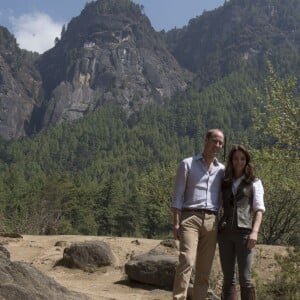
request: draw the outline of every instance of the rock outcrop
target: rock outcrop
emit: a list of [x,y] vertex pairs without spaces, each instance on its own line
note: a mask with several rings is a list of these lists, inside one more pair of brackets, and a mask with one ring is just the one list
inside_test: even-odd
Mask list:
[[55,123],[74,120],[103,105],[118,105],[130,111],[138,110],[146,104],[163,101],[177,92],[186,88],[186,81],[189,77],[187,71],[181,68],[173,57],[168,51],[164,43],[152,27],[148,19],[141,11],[140,6],[128,0],[102,0],[89,3],[78,17],[72,19],[54,48],[43,54],[39,62],[39,67],[43,80],[43,85],[48,103],[44,120],[44,126]]
[[[179,252],[178,245],[174,240],[164,240],[157,246],[146,253],[132,257],[132,259],[125,264],[125,272],[129,279],[134,281],[159,287],[168,290],[172,290],[177,264],[178,266],[178,256]],[[190,282],[187,296],[187,300],[192,298],[193,287],[195,276],[195,274],[193,270]],[[208,291],[208,299],[213,300],[221,300],[210,288]]]
[[56,266],[64,266],[70,268],[77,268],[81,269],[85,271],[94,271],[95,268],[105,266],[111,266],[115,264],[116,259],[110,247],[107,243],[100,241],[92,241],[88,242],[72,244],[71,246],[64,249],[63,258],[56,263]]
[[34,108],[39,106],[39,102],[38,100],[41,84],[41,80],[37,71],[31,62],[26,59],[26,52],[19,49],[14,37],[10,34],[6,28],[0,26],[0,136],[6,139],[17,138],[31,133],[34,129],[31,123]]
[[89,298],[83,294],[70,291],[56,282],[56,281],[42,273],[31,265],[23,262],[12,262],[8,251],[2,246],[0,246],[0,299],[19,300],[58,300],[56,299],[65,300],[86,300]]
[[125,272],[130,279],[136,281],[143,283],[149,284],[171,290],[173,285],[174,277],[178,260],[177,256],[171,255],[152,255],[147,253],[142,255],[137,256],[125,264]]
[[129,261],[125,265],[125,272],[130,280],[134,280],[135,281],[152,285],[166,289],[171,291],[173,283],[177,264],[178,264],[178,249],[175,241],[167,240],[162,242],[147,253],[135,256]]

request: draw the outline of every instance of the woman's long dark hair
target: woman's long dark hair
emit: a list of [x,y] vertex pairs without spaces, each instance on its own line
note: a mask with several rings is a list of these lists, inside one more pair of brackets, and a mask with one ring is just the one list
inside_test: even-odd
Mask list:
[[256,178],[255,171],[254,167],[251,162],[251,158],[250,154],[246,148],[243,145],[239,144],[233,146],[228,155],[226,166],[225,170],[224,183],[230,183],[233,181],[234,177],[234,173],[233,164],[232,162],[233,156],[236,151],[240,151],[243,152],[246,158],[246,163],[244,171],[245,179],[244,178],[245,181],[250,183],[251,182]]

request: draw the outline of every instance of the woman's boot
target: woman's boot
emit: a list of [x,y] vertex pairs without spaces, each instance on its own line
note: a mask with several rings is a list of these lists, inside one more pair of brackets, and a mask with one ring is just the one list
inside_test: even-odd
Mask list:
[[254,288],[254,286],[250,286],[248,287],[241,287],[241,300],[256,300],[255,286]]
[[221,300],[237,300],[237,296],[236,289],[234,284],[230,285],[227,285],[223,286],[222,291]]

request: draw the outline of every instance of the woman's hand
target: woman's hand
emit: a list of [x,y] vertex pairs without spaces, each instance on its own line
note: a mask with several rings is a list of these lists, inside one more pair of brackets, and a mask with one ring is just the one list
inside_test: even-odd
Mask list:
[[255,247],[257,240],[258,233],[262,219],[262,212],[261,210],[257,210],[255,214],[254,224],[253,225],[252,230],[248,238],[247,247],[249,249],[251,249]]
[[256,244],[257,240],[258,232],[256,231],[252,231],[248,238],[247,244],[247,248],[250,249],[254,248]]

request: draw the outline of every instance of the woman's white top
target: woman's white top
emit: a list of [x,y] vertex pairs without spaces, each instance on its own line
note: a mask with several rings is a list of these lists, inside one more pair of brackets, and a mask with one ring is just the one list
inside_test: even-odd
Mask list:
[[[265,211],[264,198],[263,200],[264,192],[264,191],[262,183],[260,179],[257,179],[253,181],[253,211],[255,212],[259,210],[263,212]],[[234,195],[236,194],[237,190],[238,187],[245,176],[243,174],[243,176],[239,178],[234,180],[232,186],[232,191]]]

